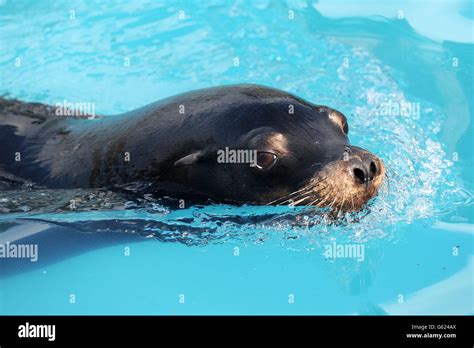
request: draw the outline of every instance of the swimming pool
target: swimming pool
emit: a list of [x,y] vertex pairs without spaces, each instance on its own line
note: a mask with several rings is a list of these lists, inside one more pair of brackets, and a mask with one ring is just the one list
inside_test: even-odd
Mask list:
[[[387,165],[390,182],[359,219],[342,224],[320,220],[300,208],[215,205],[173,209],[154,201],[126,203],[126,209],[107,209],[101,196],[91,198],[101,209],[84,208],[73,212],[58,209],[73,196],[95,193],[63,191],[0,191],[0,241],[14,241],[38,246],[38,260],[1,258],[0,314],[473,314],[473,307],[473,144],[473,66],[472,3],[456,1],[448,6],[442,2],[372,2],[246,1],[174,2],[170,4],[151,1],[123,2],[57,1],[4,1],[0,2],[1,82],[0,93],[23,100],[55,104],[65,101],[93,103],[98,114],[118,114],[175,94],[203,87],[237,83],[256,83],[283,89],[318,104],[328,105],[342,111],[349,119],[351,141],[379,155]],[[357,253],[351,256],[331,257],[325,252],[349,244]]]

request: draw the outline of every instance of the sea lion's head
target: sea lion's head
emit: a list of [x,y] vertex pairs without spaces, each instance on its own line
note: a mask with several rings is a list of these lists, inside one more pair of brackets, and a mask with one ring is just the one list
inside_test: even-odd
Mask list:
[[236,87],[237,91],[224,93],[211,104],[219,106],[207,120],[202,120],[200,133],[207,132],[207,136],[198,149],[174,161],[175,170],[172,176],[178,181],[183,182],[197,191],[221,200],[255,204],[284,204],[328,207],[334,211],[357,211],[376,195],[385,178],[385,168],[382,160],[367,150],[349,144],[348,136],[349,128],[346,117],[340,112],[331,108],[312,104],[282,91],[254,86]]

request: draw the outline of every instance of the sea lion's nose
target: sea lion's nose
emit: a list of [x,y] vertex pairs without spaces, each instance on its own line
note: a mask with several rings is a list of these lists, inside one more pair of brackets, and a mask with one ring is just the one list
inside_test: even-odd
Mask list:
[[377,171],[377,167],[374,161],[368,160],[366,161],[360,161],[360,163],[357,163],[353,164],[352,168],[354,177],[356,181],[362,184],[367,184],[373,180],[376,176]]
[[350,159],[351,163],[351,168],[354,178],[357,183],[367,185],[376,178],[379,172],[379,169],[377,165],[378,160],[376,156],[362,149],[352,147],[352,155]]

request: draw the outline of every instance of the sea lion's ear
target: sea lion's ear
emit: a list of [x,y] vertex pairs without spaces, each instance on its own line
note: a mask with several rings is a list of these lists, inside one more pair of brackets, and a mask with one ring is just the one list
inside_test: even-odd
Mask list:
[[344,134],[347,135],[349,131],[349,129],[347,119],[342,113],[336,110],[333,109],[329,110],[328,115],[329,119],[337,125],[338,125]]
[[197,162],[202,156],[202,152],[198,151],[198,152],[193,153],[185,156],[174,162],[174,166],[178,167],[179,166],[189,165]]

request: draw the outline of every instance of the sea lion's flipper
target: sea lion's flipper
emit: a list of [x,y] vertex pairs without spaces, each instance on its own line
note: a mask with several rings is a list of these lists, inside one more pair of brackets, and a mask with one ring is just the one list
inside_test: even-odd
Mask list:
[[[14,99],[7,99],[3,97],[0,97],[0,132],[5,132],[5,127],[10,127],[15,128],[16,135],[24,134],[33,125],[37,126],[45,122],[53,116],[55,116],[55,107],[49,105],[38,103],[30,103],[24,102]],[[3,136],[1,140],[5,139]],[[1,134],[2,136],[7,134]]]
[[54,107],[38,103],[27,103],[17,100],[0,97],[0,138],[1,142],[0,161],[0,169],[12,161],[12,158],[23,150],[24,140],[39,129],[40,126],[48,120],[53,118],[54,113]]
[[2,146],[7,146],[13,148],[18,148],[21,141],[38,130],[45,122],[52,120],[57,120],[55,113],[55,107],[49,105],[38,103],[32,103],[24,102],[14,99],[7,99],[3,97],[0,97],[0,138],[2,141]]
[[64,118],[64,115],[71,116],[74,118],[86,119],[91,118],[98,118],[98,115],[78,114],[77,116],[73,109],[69,109],[62,106],[58,107],[41,103],[31,102],[25,102],[15,99],[10,99],[0,96],[0,127],[10,126],[15,128],[17,134],[31,133],[31,127],[35,128],[49,121],[56,122]]

